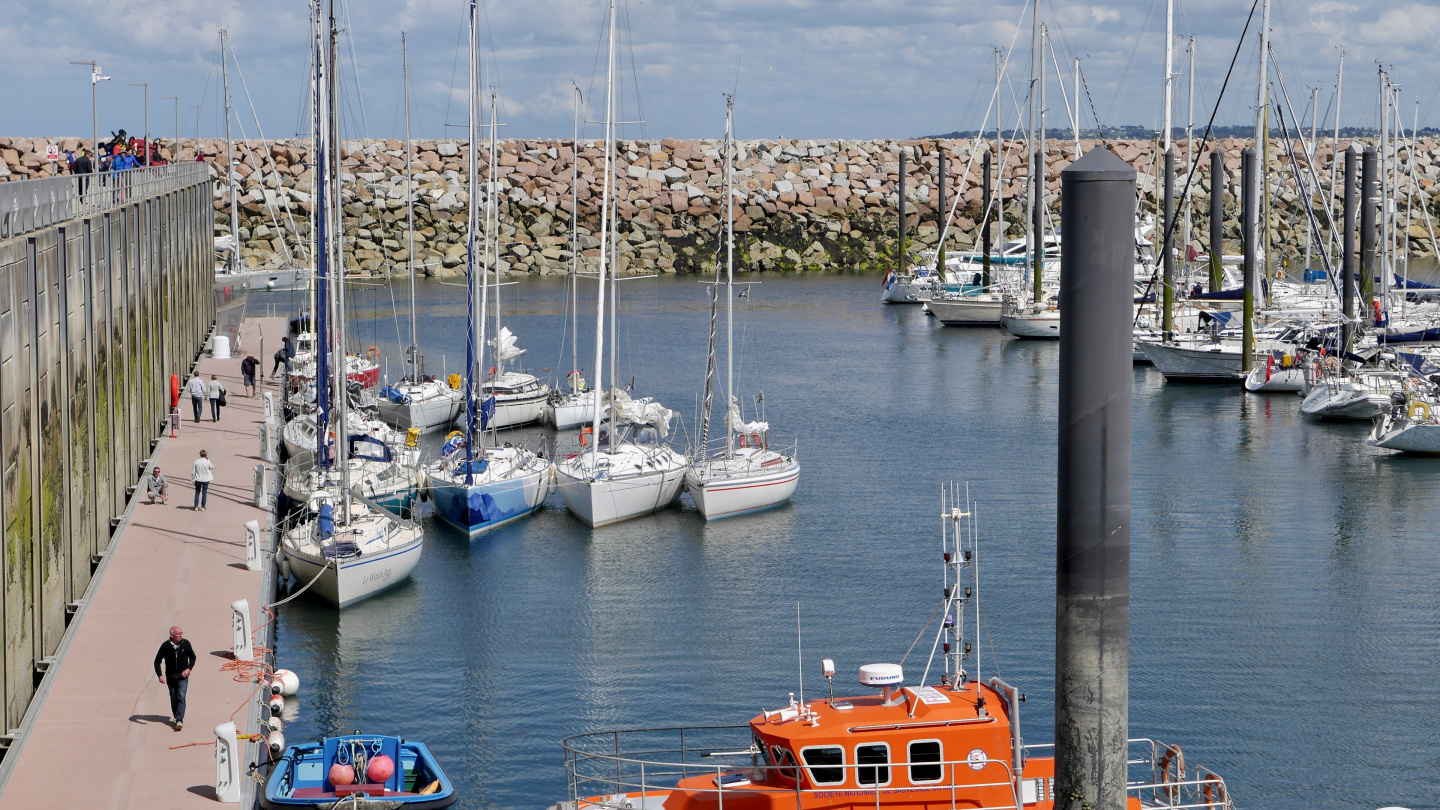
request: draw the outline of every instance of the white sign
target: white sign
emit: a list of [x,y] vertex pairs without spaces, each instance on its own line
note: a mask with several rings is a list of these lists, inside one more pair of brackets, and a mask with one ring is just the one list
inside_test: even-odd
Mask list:
[[51,143],[47,145],[46,160],[52,162],[57,162],[60,157],[58,144]]

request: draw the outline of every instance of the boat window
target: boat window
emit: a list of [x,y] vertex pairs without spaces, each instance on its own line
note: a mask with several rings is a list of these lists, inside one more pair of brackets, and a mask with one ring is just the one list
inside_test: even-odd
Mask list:
[[910,764],[910,783],[915,784],[937,782],[943,779],[942,746],[938,740],[912,741],[908,747],[908,757]]
[[860,785],[884,785],[889,783],[889,753],[887,744],[876,743],[857,746],[856,751],[857,773],[857,780]]
[[776,772],[778,776],[788,781],[794,781],[798,776],[795,758],[789,750],[777,745],[770,748],[771,759],[779,766]]
[[659,443],[658,433],[654,427],[646,425],[636,429],[634,436],[634,443],[638,445],[654,445]]
[[844,759],[844,749],[838,746],[822,746],[802,749],[801,754],[807,767],[813,785],[833,785],[842,784],[845,780]]

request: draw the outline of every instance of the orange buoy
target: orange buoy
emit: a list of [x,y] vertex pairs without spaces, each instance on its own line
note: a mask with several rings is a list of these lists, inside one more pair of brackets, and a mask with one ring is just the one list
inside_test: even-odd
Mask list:
[[366,774],[368,782],[376,784],[384,783],[393,776],[395,769],[393,760],[387,755],[382,754],[371,759],[367,768]]

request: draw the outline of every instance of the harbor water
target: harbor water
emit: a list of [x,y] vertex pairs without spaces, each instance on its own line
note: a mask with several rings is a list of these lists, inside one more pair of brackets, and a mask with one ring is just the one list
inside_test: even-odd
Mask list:
[[[423,514],[427,548],[409,583],[343,612],[302,598],[280,609],[276,660],[304,680],[287,739],[300,741],[359,729],[423,740],[438,754],[469,808],[542,808],[567,797],[561,737],[604,729],[740,723],[797,695],[822,695],[821,658],[836,660],[836,694],[865,694],[854,680],[862,663],[903,661],[907,684],[919,682],[936,626],[905,656],[941,599],[939,492],[944,481],[965,481],[978,507],[983,621],[979,675],[1001,675],[1028,695],[1020,720],[1027,744],[1053,740],[1055,426],[1058,344],[1012,340],[997,330],[944,329],[917,306],[881,306],[874,276],[767,277],[736,303],[737,393],[748,404],[761,389],[773,432],[798,436],[803,475],[793,502],[772,511],[706,524],[691,505],[594,531],[569,517],[558,494],[536,516],[469,541]],[[1316,423],[1301,416],[1299,396],[1246,396],[1238,386],[1169,385],[1152,369],[1135,368],[1130,736],[1164,740],[1225,777],[1239,807],[1280,808],[1434,807],[1440,708],[1440,460],[1396,457],[1363,445],[1368,423]],[[709,334],[708,288],[689,276],[621,282],[619,379],[679,412],[691,434]],[[529,372],[559,379],[569,367],[562,280],[539,278],[501,288],[506,325],[518,334]],[[462,370],[465,288],[427,280],[418,293],[422,342],[432,373]],[[352,290],[352,336],[396,361],[407,300],[403,285]],[[593,289],[581,297],[581,366],[593,381]],[[278,293],[253,297],[250,305],[288,312],[299,297]],[[534,427],[501,437],[532,444],[548,432]],[[566,453],[573,441],[549,432],[551,446]]]

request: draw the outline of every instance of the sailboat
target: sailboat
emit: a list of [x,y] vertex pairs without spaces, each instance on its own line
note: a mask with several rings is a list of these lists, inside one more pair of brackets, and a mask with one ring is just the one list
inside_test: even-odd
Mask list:
[[[685,487],[706,521],[756,511],[784,503],[792,496],[798,484],[800,469],[794,444],[784,449],[772,448],[768,421],[745,422],[734,394],[733,269],[733,203],[726,207],[726,273],[725,277],[727,360],[725,433],[723,446],[713,453],[708,446],[711,394],[715,368],[714,323],[720,286],[718,275],[712,290],[712,336],[707,364],[706,392],[700,450],[685,476]],[[727,97],[726,142],[726,199],[733,202],[733,97]]]
[[[1022,808],[1039,810],[1082,805],[1079,799],[1057,795],[1055,744],[1025,744],[1021,731],[1022,692],[999,677],[982,678],[978,541],[971,503],[954,496],[942,502],[943,601],[934,610],[941,617],[922,673],[910,683],[901,663],[866,663],[858,667],[858,683],[866,693],[851,697],[835,696],[836,661],[822,658],[820,672],[830,684],[829,696],[812,697],[778,696],[778,705],[736,725],[591,731],[563,739],[569,795],[550,808],[665,810],[712,810],[716,808],[794,808],[798,810],[913,810],[917,808]],[[1222,776],[1185,758],[1179,746],[1150,739],[1128,739],[1123,777],[1126,802],[1115,807],[1232,809],[1229,792]]]
[[[478,199],[478,129],[475,105],[479,88],[478,61],[477,4],[472,0],[469,5],[469,187],[467,251],[467,349],[465,389],[464,430],[452,433],[444,445],[441,458],[425,470],[425,486],[439,519],[472,537],[532,514],[541,507],[551,485],[551,463],[545,458],[520,446],[486,446],[484,433],[496,413],[493,396],[479,402],[479,370],[485,366],[485,333],[488,287],[485,276],[492,243],[498,254],[498,228],[486,228],[486,262],[476,255],[476,235],[480,229]],[[496,185],[489,185],[485,204],[493,208]],[[496,121],[491,117],[492,140]]]
[[568,295],[568,313],[571,318],[571,353],[570,372],[565,376],[570,389],[567,394],[553,389],[544,411],[545,420],[559,430],[578,428],[593,420],[593,399],[578,363],[578,281],[580,273],[578,235],[578,192],[580,91],[576,86],[574,104],[575,131],[572,143],[572,199],[570,225],[571,235],[571,266]]
[[611,223],[615,176],[615,141],[614,100],[616,11],[614,0],[609,1],[609,42],[607,62],[604,184],[602,192],[601,238],[595,350],[596,383],[592,390],[591,431],[581,434],[582,449],[554,465],[558,487],[570,512],[591,527],[608,525],[662,509],[678,501],[687,465],[686,457],[665,443],[673,413],[654,402],[632,400],[616,386],[615,347],[611,348],[610,389],[604,399],[599,373],[604,356],[605,288],[607,269],[614,275],[607,247],[614,244]]
[[[407,579],[423,552],[423,533],[418,525],[352,495],[346,441],[335,444],[335,465],[341,473],[339,491],[319,490],[311,494],[304,509],[281,525],[280,553],[293,574],[313,595],[342,608],[380,593]],[[340,213],[337,137],[334,128],[337,87],[333,70],[336,26],[333,5],[329,9],[328,47],[323,47],[318,29],[315,38],[315,118],[318,143],[316,169],[316,272],[319,301],[317,308],[317,380],[331,377],[327,306],[333,305],[336,347],[344,347],[344,288]],[[328,386],[317,384],[317,462],[322,468],[330,464],[330,445],[326,440],[330,411]],[[340,361],[333,373],[335,390],[345,392],[344,351],[337,349]],[[347,425],[347,398],[342,392],[336,401],[339,425]],[[332,301],[326,301],[327,270],[333,264],[336,269]]]
[[414,193],[412,169],[414,146],[410,133],[408,64],[408,49],[402,33],[402,51],[404,55],[404,89],[406,140],[407,257],[410,301],[409,321],[410,335],[405,361],[411,371],[399,381],[383,387],[376,402],[377,413],[387,422],[401,428],[417,428],[423,433],[446,426],[456,418],[463,400],[463,392],[439,379],[426,375],[418,338],[414,253]]

